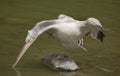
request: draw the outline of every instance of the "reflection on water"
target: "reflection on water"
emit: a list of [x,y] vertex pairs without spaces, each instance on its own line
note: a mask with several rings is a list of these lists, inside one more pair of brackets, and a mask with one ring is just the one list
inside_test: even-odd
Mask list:
[[112,71],[103,67],[97,66],[98,65],[94,66],[100,70],[104,71],[105,72],[112,72]]
[[[87,76],[87,75],[79,71],[75,71],[73,72],[59,72],[57,73],[61,76]],[[25,76],[21,74],[20,70],[19,70],[16,68],[11,68],[15,71],[16,75],[17,76]]]
[[87,75],[79,71],[76,71],[72,72],[60,72],[60,76],[87,76]]
[[11,68],[15,71],[16,75],[17,76],[22,76],[21,72],[16,68]]

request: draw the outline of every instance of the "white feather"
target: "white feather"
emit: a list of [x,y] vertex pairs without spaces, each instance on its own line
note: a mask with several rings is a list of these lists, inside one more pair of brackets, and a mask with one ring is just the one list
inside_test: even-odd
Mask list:
[[42,34],[44,32],[49,29],[55,29],[56,33],[56,35],[55,36],[61,41],[62,45],[68,49],[80,47],[85,50],[87,49],[83,48],[83,45],[81,46],[78,45],[78,40],[83,40],[83,38],[85,35],[86,34],[89,32],[91,32],[90,34],[92,38],[96,39],[96,36],[98,35],[96,35],[99,30],[101,30],[102,26],[100,22],[95,18],[88,18],[88,19],[84,21],[80,21],[76,20],[71,17],[67,16],[63,14],[61,14],[57,17],[59,18],[54,20],[49,20],[38,22],[35,27],[32,28],[34,29],[31,29],[26,38],[26,42],[28,42],[32,40],[33,39],[38,37],[38,35]]
[[[56,33],[56,35],[55,36],[60,40],[62,44],[65,48],[70,49],[79,47],[86,51],[87,49],[83,47],[83,37],[88,34],[90,33],[91,37],[95,39],[101,39],[101,41],[103,41],[103,37],[105,37],[105,36],[102,31],[103,31],[103,29],[101,23],[95,18],[88,18],[87,20],[83,21],[76,20],[71,17],[67,16],[63,14],[60,14],[58,17],[58,19],[52,20],[47,20],[39,22],[30,30],[29,29],[28,34],[26,38],[26,43],[23,47],[23,48],[19,54],[14,64],[13,65],[13,69],[20,60],[27,50],[36,39],[36,38],[44,32],[50,29],[55,29]],[[98,37],[97,35],[98,33]]]

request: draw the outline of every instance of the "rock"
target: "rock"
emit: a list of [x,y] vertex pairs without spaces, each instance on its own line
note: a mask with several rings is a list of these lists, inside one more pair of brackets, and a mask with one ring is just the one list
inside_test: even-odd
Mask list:
[[67,72],[75,71],[79,70],[79,68],[75,62],[70,58],[66,55],[64,54],[53,54],[45,56],[40,60],[46,65],[49,66],[49,67],[58,71],[66,71],[64,72],[69,71]]

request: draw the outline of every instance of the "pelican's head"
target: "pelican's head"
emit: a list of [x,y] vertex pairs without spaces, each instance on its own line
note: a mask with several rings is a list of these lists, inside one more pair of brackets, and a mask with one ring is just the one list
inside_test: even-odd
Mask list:
[[29,30],[26,38],[26,42],[19,54],[15,62],[12,67],[14,68],[20,60],[27,50],[36,39],[38,35],[39,34],[35,33],[35,31],[30,30],[30,32]]
[[88,27],[92,30],[90,30],[90,35],[93,39],[97,39],[101,41],[102,43],[103,41],[103,37],[104,39],[105,35],[103,31],[103,28],[99,20],[95,18],[89,18],[85,21],[88,23],[86,24],[90,26]]
[[31,41],[37,38],[38,34],[34,31],[30,30],[28,30],[28,32],[25,42],[26,40],[26,43]]

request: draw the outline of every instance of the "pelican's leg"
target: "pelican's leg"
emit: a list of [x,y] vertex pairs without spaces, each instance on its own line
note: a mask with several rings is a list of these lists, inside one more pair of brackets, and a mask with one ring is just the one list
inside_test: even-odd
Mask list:
[[83,39],[79,40],[78,41],[78,46],[83,49],[83,50],[87,52],[87,49],[83,47]]

